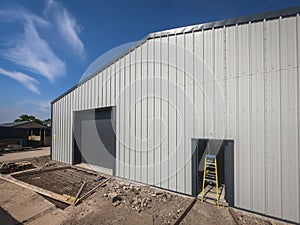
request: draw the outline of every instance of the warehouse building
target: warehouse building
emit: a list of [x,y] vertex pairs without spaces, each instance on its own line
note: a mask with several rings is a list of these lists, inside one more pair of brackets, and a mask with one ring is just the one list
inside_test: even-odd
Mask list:
[[106,65],[52,102],[52,144],[51,155],[52,159],[71,164],[85,163],[97,166],[105,172],[117,176],[189,195],[198,195],[203,165],[203,156],[205,152],[213,152],[219,156],[221,181],[226,185],[225,197],[231,206],[294,222],[300,222],[300,137],[300,79],[299,75],[300,55],[300,6],[262,14],[226,20],[151,33],[127,51]]

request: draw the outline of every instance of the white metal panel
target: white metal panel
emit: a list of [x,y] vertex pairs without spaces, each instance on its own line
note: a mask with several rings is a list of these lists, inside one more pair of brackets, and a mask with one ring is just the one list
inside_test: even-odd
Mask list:
[[277,71],[280,69],[279,54],[279,20],[272,20],[270,21],[266,21],[266,49],[267,59],[265,63],[266,63],[266,68],[268,72],[271,71]]
[[250,56],[251,64],[250,66],[251,74],[256,74],[265,72],[264,71],[264,65],[263,52],[264,48],[263,43],[264,39],[263,34],[263,24],[264,23],[260,22],[258,23],[254,23],[250,25],[251,32],[250,35],[250,47],[251,45],[250,52]]
[[216,80],[224,79],[224,28],[217,28],[219,29],[215,29],[215,33],[214,48],[215,53],[214,54],[215,56],[214,69]]
[[[98,83],[99,81],[98,87],[99,85],[99,94],[98,105],[101,107],[103,107],[103,72],[100,72],[98,76],[99,78]],[[120,79],[119,77],[118,81]]]
[[168,122],[169,116],[168,107],[169,109],[168,98],[168,75],[169,77],[168,72],[169,68],[168,63],[168,36],[167,38],[163,38],[161,43],[162,45],[162,59],[161,57],[162,63],[162,91],[161,95],[162,101],[162,127],[161,131],[162,141],[162,159],[161,157],[162,163],[162,178],[161,180],[163,189],[164,188],[168,188],[169,186],[169,145],[168,147],[169,141],[169,126]]
[[129,164],[130,169],[129,173],[130,175],[130,179],[135,180],[136,178],[136,135],[137,137],[136,128],[136,106],[135,108],[136,100],[136,75],[135,60],[136,52],[134,51],[130,53],[130,72],[129,77],[130,75],[129,86],[130,95],[129,110],[129,128],[128,132],[130,136],[129,144],[130,148],[130,166]]
[[204,137],[204,126],[205,122],[204,117],[204,93],[203,89],[204,75],[204,60],[203,62],[204,54],[203,41],[204,31],[200,32],[195,32],[194,35],[194,46],[195,50],[194,55],[194,78],[195,100],[195,106],[194,104],[195,112],[195,137]]
[[147,169],[148,165],[148,154],[147,150],[148,146],[148,101],[147,97],[148,91],[148,86],[147,82],[148,74],[148,64],[147,59],[148,43],[144,43],[142,46],[142,76],[141,80],[142,84],[142,92],[141,101],[142,111],[141,115],[142,133],[142,140],[141,138],[142,144],[141,148],[142,158],[142,177],[141,181],[146,184],[148,180],[148,173]]
[[281,69],[295,68],[297,65],[297,55],[296,40],[297,36],[296,35],[296,17],[291,17],[289,18],[285,18],[280,20],[280,45],[281,65]]
[[249,61],[250,63],[249,54],[249,29],[250,25],[249,24],[246,24],[238,26],[238,37],[239,35],[238,44],[239,56],[238,60],[239,66],[239,71],[238,76],[244,76],[249,75]]
[[155,129],[154,118],[154,110],[155,110],[154,106],[155,102],[153,97],[154,93],[154,81],[153,77],[154,73],[154,62],[153,64],[154,56],[154,41],[155,40],[151,39],[148,42],[148,53],[147,51],[148,57],[147,55],[148,61],[148,71],[147,86],[148,90],[147,99],[148,111],[147,109],[148,115],[147,114],[148,128],[148,144],[147,148],[148,160],[148,184],[149,184],[153,185],[154,183],[155,176],[154,169],[154,143],[154,133]]
[[[264,196],[266,195],[265,190],[265,171],[264,132],[264,73],[263,75],[264,67],[264,59],[263,44],[264,38],[263,23],[255,23],[250,25],[249,24],[250,34],[250,38],[249,42],[250,50],[250,75],[251,73],[250,82],[250,130],[250,147],[251,163],[250,168],[251,190],[251,209],[255,208],[258,212],[265,213],[265,204],[266,204]],[[262,174],[258,175],[255,174]]]
[[116,105],[115,100],[116,95],[115,91],[116,79],[116,63],[112,65],[111,68],[111,83],[110,87],[111,97],[111,101],[110,105],[113,106],[115,106]]
[[[169,145],[168,151],[169,169],[168,167],[169,173],[169,189],[176,191],[177,183],[176,184],[177,178],[177,172],[176,168],[177,162],[177,154],[176,147],[178,139],[177,134],[178,133],[177,128],[177,110],[176,112],[177,107],[176,100],[178,97],[178,95],[176,99],[177,89],[177,82],[180,76],[178,73],[178,69],[180,66],[177,57],[180,54],[177,54],[178,49],[176,45],[179,40],[176,36],[170,36],[169,39],[169,86],[168,90],[169,92],[167,102],[168,100],[168,121],[169,127],[168,131],[169,135],[168,139]],[[178,150],[181,148],[179,146]],[[181,75],[183,80],[183,76]]]
[[297,156],[299,150],[298,147],[297,118],[297,71],[294,69],[287,70],[283,70],[281,77],[281,150],[282,178],[281,182],[282,188],[282,217],[292,221],[296,221],[299,215],[298,204],[299,206],[297,195],[299,195],[299,187],[298,185],[299,173],[297,165],[297,158],[294,156]]
[[236,56],[237,48],[236,41],[237,43],[236,32],[237,26],[233,26],[229,27],[226,27],[226,58],[225,62],[226,66],[226,77],[229,78],[237,76],[236,65],[237,58]]
[[161,43],[160,38],[156,38],[158,39],[154,39],[154,75],[155,79],[154,84],[154,101],[155,99],[154,108],[155,108],[154,113],[154,129],[153,133],[154,137],[154,158],[154,175],[155,173],[154,180],[154,185],[160,187],[161,185],[161,149],[162,143],[161,139],[162,139],[161,133],[162,119],[161,107],[162,103],[161,94],[161,88],[162,84],[161,77],[162,76],[161,71],[162,66],[161,65]]
[[91,88],[92,86],[90,81],[92,80],[90,80],[86,82],[86,88],[87,92],[86,99],[87,102],[86,109],[90,109],[92,108],[92,104],[91,99],[92,101],[91,94],[92,96]]
[[[176,171],[176,190],[179,192],[184,192],[185,186],[185,176],[184,167],[185,139],[185,128],[184,124],[185,114],[185,95],[184,91],[185,87],[185,77],[188,75],[184,73],[187,72],[185,65],[185,53],[187,50],[185,44],[185,34],[176,36],[176,41],[175,54],[176,60],[176,67],[175,88],[170,90],[170,102],[172,105],[172,110],[175,114],[174,121],[169,121],[170,125],[170,135],[172,135],[174,139],[174,148],[172,145],[170,152],[170,165],[172,165],[173,159],[175,164],[176,169],[169,168],[172,171]],[[174,82],[171,78],[169,82]],[[172,54],[170,51],[170,59]],[[172,74],[170,71],[170,77]],[[174,130],[174,133],[171,131]]]
[[242,207],[247,209],[251,209],[250,202],[250,193],[251,189],[250,188],[251,184],[250,169],[250,162],[251,158],[250,151],[250,117],[250,110],[249,103],[250,87],[249,85],[250,81],[249,76],[239,77],[239,106],[238,110],[239,116],[238,122],[239,130],[239,141],[240,145],[239,152],[239,158],[236,160],[239,160],[240,166],[239,170],[240,174],[240,188],[239,195]]
[[204,96],[204,117],[205,123],[204,136],[207,137],[213,137],[214,133],[213,128],[214,130],[214,114],[215,110],[214,108],[215,104],[214,99],[215,86],[214,81],[215,81],[214,60],[214,30],[209,30],[204,32],[204,84],[203,88]]
[[275,216],[281,216],[282,205],[281,203],[282,193],[281,182],[282,178],[281,167],[281,137],[280,133],[281,128],[280,111],[280,72],[271,72],[267,74],[267,113],[267,140],[266,144],[267,156],[266,162],[267,166],[266,177],[267,175],[267,199],[266,206],[268,215]]
[[225,82],[227,81],[221,80],[217,80],[214,84],[215,87],[214,88],[215,91],[214,96],[214,119],[213,117],[214,125],[214,138],[223,139],[225,136],[226,117],[225,112],[226,103],[225,94]]
[[250,165],[251,181],[251,185],[252,209],[256,209],[256,211],[263,213],[265,212],[265,183],[265,171],[264,142],[264,115],[264,96],[264,77],[262,73],[251,76],[251,90],[252,95],[251,102],[251,139],[251,150],[251,158],[252,164]]
[[142,95],[142,81],[141,83],[142,73],[141,60],[142,60],[141,56],[142,52],[141,51],[141,47],[136,48],[136,97],[135,101],[136,101],[135,105],[136,115],[136,179],[137,181],[141,181],[142,173],[141,169],[142,163],[141,165],[142,155],[142,127],[142,119],[141,121],[142,109],[141,101]]
[[[125,76],[125,59],[123,58],[119,61],[121,61],[120,68],[120,73],[119,92],[119,129],[118,138],[120,143],[119,144],[119,175],[122,177],[126,176],[125,175],[125,142],[124,137],[125,139],[125,116],[124,112],[125,108],[125,96],[124,92]],[[105,83],[106,78],[104,75],[103,79]],[[106,86],[106,84],[103,85]],[[103,94],[106,96],[104,93]]]
[[[296,19],[296,28],[297,44],[296,42],[297,50],[297,71],[296,69],[297,75],[297,109],[298,115],[297,120],[298,130],[297,128],[298,140],[298,145],[297,147],[298,151],[297,153],[298,157],[295,157],[298,159],[297,164],[297,168],[298,173],[297,177],[298,181],[298,190],[300,189],[300,145],[300,76],[300,51],[300,34],[299,36],[300,28],[300,19],[299,14],[297,14]],[[297,205],[298,211],[298,218],[296,221],[300,222],[300,193],[298,192],[298,207]]]
[[212,82],[215,80],[214,61],[214,30],[208,30],[204,32],[204,74],[204,83]]
[[184,180],[182,176],[178,179],[183,179],[184,185],[183,193],[191,194],[192,190],[192,177],[191,173],[192,169],[191,160],[191,140],[194,136],[195,130],[194,126],[197,125],[195,118],[194,118],[196,114],[194,104],[195,106],[194,91],[194,75],[195,77],[194,70],[194,55],[192,54],[194,50],[194,33],[190,33],[185,35],[185,72],[186,70],[185,77],[185,104],[184,106],[185,110],[185,114],[184,120],[182,124],[184,127],[185,136],[184,149],[184,156],[183,161],[179,162],[180,164],[178,165],[179,169],[183,168],[184,172]]
[[130,56],[128,53],[125,57],[124,85],[124,89],[123,93],[124,97],[124,111],[121,113],[124,114],[124,164],[124,177],[128,179],[130,178],[130,173],[129,175],[130,166],[129,168],[130,162],[130,136],[128,131],[130,130],[130,124],[129,126],[130,118],[129,111],[130,109],[129,107],[130,101]]

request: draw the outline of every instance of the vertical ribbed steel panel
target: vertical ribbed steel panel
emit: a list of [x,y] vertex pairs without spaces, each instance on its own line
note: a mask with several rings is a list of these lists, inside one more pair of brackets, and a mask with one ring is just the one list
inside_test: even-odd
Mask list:
[[129,84],[130,78],[130,54],[129,54],[125,56],[124,79],[124,87],[123,91],[124,101],[124,109],[122,113],[124,116],[124,166],[124,177],[128,179],[130,178],[130,166],[129,168],[130,162],[130,138],[129,125],[130,119],[129,121],[130,97],[130,82]]
[[162,171],[161,167],[162,167],[161,161],[162,153],[162,140],[161,142],[162,136],[162,132],[161,134],[162,128],[162,103],[161,96],[162,88],[161,71],[162,67],[161,58],[161,38],[153,39],[154,43],[154,75],[155,79],[154,84],[154,94],[153,92],[155,102],[154,105],[155,109],[154,114],[154,123],[155,127],[153,131],[154,141],[154,153],[155,151],[154,167],[155,171],[154,172],[155,176],[154,179],[154,185],[160,187],[161,185]]
[[147,114],[148,128],[148,133],[147,137],[148,141],[147,151],[148,163],[148,182],[146,183],[153,185],[154,183],[155,176],[154,171],[154,155],[155,151],[154,146],[154,132],[155,128],[154,119],[155,101],[153,97],[154,91],[154,41],[155,40],[151,39],[148,41],[147,62],[148,68],[147,75],[148,73],[147,82],[148,89],[147,96],[147,108],[148,116]]
[[235,140],[235,205],[238,207],[293,221],[300,222],[300,179],[299,126],[300,122],[299,89],[300,85],[299,72],[300,57],[299,16],[284,18],[167,36],[150,39],[62,98],[53,104],[53,123],[52,156],[54,160],[72,163],[72,117],[74,111],[110,106],[116,106],[116,175],[122,177],[184,193],[191,194],[191,175],[190,146],[192,137],[207,138],[226,138]]

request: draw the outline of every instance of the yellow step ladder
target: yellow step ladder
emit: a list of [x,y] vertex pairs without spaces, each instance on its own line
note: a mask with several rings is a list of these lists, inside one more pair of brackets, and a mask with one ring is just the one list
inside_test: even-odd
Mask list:
[[219,207],[219,193],[218,176],[217,163],[217,159],[216,155],[211,155],[207,154],[206,156],[205,154],[204,169],[203,179],[202,190],[202,202],[204,201],[205,189],[205,184],[207,183],[212,186],[215,185],[215,189],[217,206]]

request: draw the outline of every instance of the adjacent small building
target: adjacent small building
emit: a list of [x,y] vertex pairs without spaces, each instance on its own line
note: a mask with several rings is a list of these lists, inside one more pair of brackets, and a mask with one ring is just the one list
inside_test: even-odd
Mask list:
[[0,142],[1,146],[14,146],[25,147],[32,146],[30,147],[46,146],[50,146],[50,134],[51,128],[42,124],[35,122],[30,121],[27,121],[23,122],[16,122],[0,124]]

